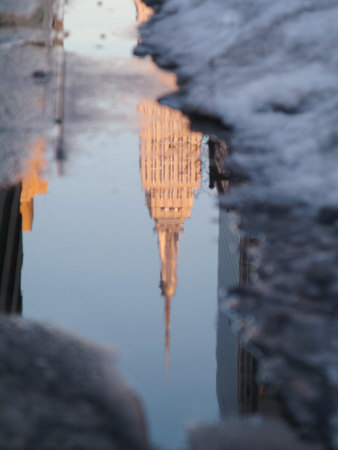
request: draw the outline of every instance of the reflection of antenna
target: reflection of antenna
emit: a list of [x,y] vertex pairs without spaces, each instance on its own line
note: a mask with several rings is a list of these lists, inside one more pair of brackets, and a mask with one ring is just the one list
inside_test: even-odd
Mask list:
[[165,324],[165,338],[166,358],[166,369],[168,373],[169,367],[169,359],[170,339],[170,300],[172,300],[168,297],[166,297],[165,302],[165,314],[164,318]]
[[158,232],[161,262],[161,278],[160,285],[162,293],[165,299],[165,313],[164,317],[165,327],[166,368],[168,373],[169,365],[170,332],[170,303],[176,291],[177,281],[177,268],[178,246],[179,237],[182,226],[180,222],[176,221],[170,224],[170,221],[157,220],[156,227]]

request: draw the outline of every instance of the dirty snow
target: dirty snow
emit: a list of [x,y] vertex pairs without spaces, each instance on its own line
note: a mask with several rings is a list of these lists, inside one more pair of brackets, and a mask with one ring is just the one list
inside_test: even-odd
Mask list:
[[167,104],[191,112],[203,114],[220,119],[222,123],[234,128],[235,132],[230,143],[239,150],[232,158],[238,163],[250,168],[250,177],[259,179],[270,185],[270,194],[300,199],[318,206],[323,200],[323,191],[328,204],[336,202],[338,191],[338,174],[336,161],[338,149],[338,85],[337,81],[338,65],[338,54],[336,47],[338,40],[338,1],[286,0],[275,2],[267,0],[204,0],[167,0],[160,13],[141,32],[143,42],[161,66],[177,66],[177,73],[181,86],[181,91],[164,99]]
[[317,439],[338,450],[338,329],[337,325],[338,271],[337,249],[338,245],[338,51],[338,0],[184,0],[159,1],[158,13],[140,29],[141,43],[136,50],[137,54],[150,53],[159,65],[175,71],[178,78],[179,90],[162,98],[162,102],[190,113],[218,119],[221,123],[232,153],[226,161],[233,175],[246,175],[251,181],[234,189],[222,201],[225,206],[237,209],[241,215],[241,227],[248,235],[260,238],[259,248],[251,249],[252,276],[250,284],[233,290],[224,300],[225,309],[233,318],[242,336],[260,355],[260,381],[278,392],[285,411],[301,433],[311,439]]

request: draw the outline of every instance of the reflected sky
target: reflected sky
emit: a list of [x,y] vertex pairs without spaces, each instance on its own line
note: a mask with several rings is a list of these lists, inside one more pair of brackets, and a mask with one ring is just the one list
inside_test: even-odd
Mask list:
[[178,440],[177,434],[187,419],[211,420],[217,417],[217,407],[215,395],[215,335],[217,268],[217,229],[211,220],[216,214],[213,203],[207,195],[198,197],[190,220],[186,222],[180,241],[180,251],[178,259],[179,281],[171,309],[171,344],[169,377],[165,370],[163,303],[159,286],[160,270],[160,255],[153,221],[147,209],[141,185],[138,161],[139,144],[138,136],[122,135],[115,141],[123,146],[123,154],[107,150],[101,158],[88,159],[79,157],[76,170],[67,177],[51,180],[47,196],[35,196],[35,217],[33,231],[24,235],[23,295],[25,316],[48,320],[104,343],[114,345],[119,350],[122,371],[141,395],[158,441],[172,443]]
[[[245,247],[231,214],[216,207],[217,192],[208,189],[215,185],[219,194],[226,192],[228,185],[223,175],[226,144],[190,130],[188,119],[180,112],[158,104],[155,97],[175,88],[175,75],[159,71],[149,59],[139,60],[131,56],[137,38],[136,21],[143,22],[150,12],[139,2],[111,0],[99,2],[72,0],[65,10],[64,27],[68,35],[66,40],[56,39],[65,76],[65,98],[57,98],[58,112],[64,115],[57,125],[56,139],[58,151],[52,151],[44,134],[28,143],[29,155],[23,163],[18,185],[0,189],[1,311],[21,312],[22,304],[24,316],[49,322],[116,349],[120,370],[142,399],[148,417],[152,440],[163,448],[176,448],[184,443],[184,430],[191,423],[213,421],[255,408],[256,396],[251,356],[239,347],[228,319],[218,311],[225,291],[243,280],[243,251],[239,252],[239,246]],[[88,80],[82,81],[81,69]]]
[[[145,133],[149,131],[149,118],[143,109],[146,103],[173,86],[173,76],[158,75],[147,60],[141,62],[131,56],[136,34],[129,32],[135,24],[136,12],[134,3],[110,1],[111,8],[119,9],[119,13],[109,17],[125,31],[117,37],[111,33],[109,40],[95,32],[102,29],[97,20],[109,10],[93,12],[89,24],[87,8],[99,9],[96,3],[82,8],[83,3],[72,1],[65,13],[65,28],[70,33],[64,44],[68,60],[73,52],[98,60],[100,50],[106,68],[116,47],[117,65],[111,64],[111,70],[117,72],[128,64],[128,73],[140,70],[149,80],[146,90],[123,92],[123,104],[107,97],[100,97],[100,105],[115,118],[114,133],[108,120],[101,122],[88,139],[88,130],[73,123],[65,133],[65,148],[69,150],[64,177],[58,177],[53,167],[40,173],[44,181],[48,176],[48,193],[34,196],[34,220],[30,232],[24,233],[24,259],[22,277],[23,313],[26,317],[45,320],[117,349],[120,370],[141,397],[147,413],[153,440],[164,447],[173,448],[183,443],[184,428],[189,422],[215,420],[218,416],[215,379],[216,367],[215,357],[217,302],[217,213],[215,198],[199,180],[183,189],[190,189],[189,213],[184,214],[177,255],[177,285],[171,302],[170,325],[170,369],[166,371],[164,301],[159,283],[163,278],[161,271],[161,254],[155,222],[144,197],[148,188],[143,182],[140,164]],[[190,158],[183,142],[183,173],[188,158],[196,166],[200,164],[201,138],[200,134]],[[184,129],[189,139],[187,120],[179,112],[172,112],[169,121],[177,129]],[[103,26],[114,28],[106,19]],[[172,130],[168,142],[176,136]],[[96,44],[107,47],[96,49]],[[78,19],[79,8],[83,18]]]

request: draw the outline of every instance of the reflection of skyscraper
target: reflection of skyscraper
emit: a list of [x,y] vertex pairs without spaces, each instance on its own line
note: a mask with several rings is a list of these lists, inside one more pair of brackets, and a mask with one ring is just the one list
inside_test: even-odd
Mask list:
[[32,229],[34,196],[37,194],[46,194],[49,182],[41,178],[41,172],[45,164],[44,154],[45,148],[45,138],[39,138],[32,148],[31,158],[27,161],[22,180],[21,185],[7,188],[0,188],[0,312],[21,312],[22,308],[21,285],[21,272],[23,256],[22,241],[22,231],[29,231]]
[[[255,381],[256,369],[256,362],[250,353],[238,343],[238,339],[231,327],[231,320],[219,309],[217,330],[217,346],[216,350],[217,366],[216,385],[221,418],[240,413],[252,412],[257,409],[257,400],[258,396],[257,385]],[[236,225],[231,223],[231,214],[221,207],[219,213],[218,294],[219,308],[223,299],[230,288],[249,282],[249,262],[247,256],[247,250],[250,244],[250,239],[241,237]],[[225,164],[225,158],[228,153],[228,149],[226,143],[210,137],[209,142],[210,188],[216,186],[218,192],[222,194],[226,193],[228,188],[227,171]]]
[[22,189],[20,201],[20,211],[22,215],[22,227],[23,231],[31,231],[32,227],[34,210],[34,196],[37,194],[46,194],[49,182],[41,178],[41,172],[45,165],[44,150],[45,152],[45,138],[40,138],[32,147],[32,153],[31,157],[26,164],[26,169],[22,179]]
[[[238,338],[232,330],[230,319],[223,313],[220,310],[218,314],[217,331],[217,341],[216,352],[217,364],[216,383],[217,395],[221,417],[227,417],[231,415],[235,415],[238,411]],[[239,231],[234,228],[231,224],[231,217],[226,210],[220,208],[219,213],[219,229],[218,252],[218,285],[219,309],[221,306],[221,301],[225,296],[226,292],[232,287],[238,285],[239,281],[239,254],[238,249],[240,238]]]
[[201,134],[190,131],[188,119],[181,112],[160,105],[156,102],[148,101],[139,106],[142,122],[140,137],[140,159],[142,186],[146,193],[146,202],[151,216],[155,221],[155,227],[158,234],[161,262],[161,289],[166,301],[165,314],[167,363],[168,362],[170,301],[176,291],[177,279],[177,269],[178,243],[185,219],[189,217],[193,206],[193,191],[199,188],[201,179],[200,158]]
[[23,255],[22,244],[21,215],[19,210],[21,186],[6,188],[0,188],[0,312],[21,312],[22,308],[21,285],[21,271]]
[[[238,349],[238,398],[239,412],[243,414],[257,411],[258,407],[258,386],[256,382],[257,364],[256,360],[249,351],[239,344]],[[239,256],[240,254],[239,267],[239,284],[246,284],[250,282],[250,264],[248,256],[248,251],[250,247],[257,244],[257,240],[247,237],[242,237],[240,241]]]

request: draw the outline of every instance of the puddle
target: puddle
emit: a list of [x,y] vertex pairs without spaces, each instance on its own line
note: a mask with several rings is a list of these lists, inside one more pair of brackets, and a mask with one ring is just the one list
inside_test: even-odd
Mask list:
[[[250,355],[239,347],[228,320],[218,314],[218,296],[231,286],[240,283],[244,265],[238,249],[241,242],[232,214],[216,209],[217,191],[209,189],[209,159],[208,136],[189,130],[189,122],[181,113],[159,105],[154,99],[173,88],[174,76],[158,71],[149,60],[139,60],[131,56],[137,35],[135,31],[136,8],[134,2],[102,1],[81,2],[73,0],[66,5],[64,27],[68,35],[61,46],[65,63],[65,97],[63,101],[62,147],[63,155],[56,164],[42,137],[33,144],[21,186],[0,191],[1,212],[13,208],[13,226],[2,221],[2,249],[11,242],[17,263],[11,266],[16,274],[7,302],[17,311],[23,310],[24,317],[47,321],[109,346],[116,348],[122,373],[139,395],[145,407],[153,442],[164,448],[177,448],[184,444],[185,427],[196,422],[208,423],[218,419],[257,409],[258,389],[254,382],[255,364]],[[22,215],[23,251],[21,246],[20,211]],[[8,237],[11,227],[17,231]],[[19,270],[23,256],[21,281]]]

